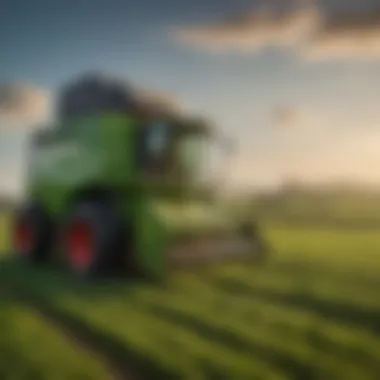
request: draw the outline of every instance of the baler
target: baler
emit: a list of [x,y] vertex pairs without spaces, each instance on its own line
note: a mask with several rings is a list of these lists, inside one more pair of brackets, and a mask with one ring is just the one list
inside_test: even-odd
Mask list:
[[15,219],[14,228],[14,253],[18,258],[31,264],[38,264],[57,259],[65,264],[73,274],[83,277],[94,277],[118,269],[125,269],[128,273],[159,277],[165,276],[171,269],[227,260],[263,258],[267,252],[265,245],[253,221],[231,213],[216,200],[214,187],[204,180],[209,147],[217,133],[205,121],[171,112],[146,109],[135,98],[124,95],[123,101],[116,101],[115,90],[113,101],[99,101],[99,94],[110,88],[105,85],[94,85],[94,81],[88,79],[76,82],[62,92],[58,121],[51,127],[38,131],[32,139],[27,183],[28,197]]

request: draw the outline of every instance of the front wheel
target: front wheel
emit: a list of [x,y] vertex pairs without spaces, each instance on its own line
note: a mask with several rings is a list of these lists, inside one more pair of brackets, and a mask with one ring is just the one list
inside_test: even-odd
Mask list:
[[105,274],[115,267],[119,257],[123,254],[121,222],[114,211],[111,207],[100,202],[85,202],[76,205],[70,214],[63,228],[63,233],[61,238],[62,244],[63,257],[71,272],[77,276],[86,278],[91,277],[95,277]]

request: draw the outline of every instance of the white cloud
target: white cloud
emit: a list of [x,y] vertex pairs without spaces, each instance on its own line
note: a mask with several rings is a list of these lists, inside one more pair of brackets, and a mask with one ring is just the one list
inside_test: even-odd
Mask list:
[[172,36],[185,45],[201,47],[213,52],[230,51],[242,53],[250,53],[259,51],[269,46],[291,48],[303,59],[307,61],[342,60],[373,60],[380,59],[380,11],[366,11],[351,13],[337,13],[329,15],[321,6],[304,6],[283,12],[278,12],[274,9],[267,8],[254,10],[205,25],[172,29]]
[[341,14],[331,18],[324,25],[302,52],[302,56],[309,60],[334,60],[339,59],[362,60],[372,60],[380,58],[380,11],[375,12],[367,12],[351,14]]
[[186,44],[205,47],[214,50],[235,50],[243,52],[247,52],[256,51],[269,45],[278,46],[291,46],[299,44],[319,26],[321,14],[315,7],[308,7],[294,10],[289,12],[279,13],[272,9],[267,8],[252,11],[236,15],[208,26],[188,27],[174,29],[172,33],[173,37]]
[[28,128],[45,119],[48,115],[50,110],[49,105],[49,96],[47,92],[41,89],[31,85],[19,83],[13,83],[15,84],[0,85],[0,129]]
[[302,126],[308,121],[309,117],[305,110],[298,107],[290,106],[278,106],[273,109],[271,117],[272,123],[275,127],[288,128]]

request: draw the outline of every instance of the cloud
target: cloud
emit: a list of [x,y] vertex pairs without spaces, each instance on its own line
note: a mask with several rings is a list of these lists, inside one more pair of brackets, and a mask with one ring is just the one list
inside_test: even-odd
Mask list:
[[352,13],[338,13],[330,14],[320,6],[303,5],[297,8],[281,12],[271,8],[263,8],[250,11],[217,21],[208,25],[172,29],[172,36],[185,45],[205,48],[209,51],[218,52],[232,51],[242,53],[250,53],[259,51],[269,46],[275,47],[290,48],[302,59],[309,61],[340,60],[371,60],[380,59],[380,10],[370,10]]
[[377,11],[357,13],[344,13],[333,16],[327,21],[306,47],[302,54],[307,60],[327,60],[340,59],[363,60],[371,60],[380,58],[380,10]]
[[48,108],[49,98],[47,92],[34,86],[20,83],[13,83],[15,84],[0,85],[0,127],[6,129],[11,126],[23,127],[31,125],[44,119],[48,112]]
[[303,113],[300,109],[296,107],[286,106],[278,106],[272,110],[272,124],[277,127],[291,127],[298,126],[304,117]]
[[270,119],[270,124],[275,127],[288,129],[289,128],[293,128],[306,127],[308,131],[314,128],[321,129],[323,125],[327,125],[326,121],[322,120],[322,118],[313,110],[298,106],[282,105],[275,107],[271,110]]
[[243,52],[250,52],[259,50],[269,45],[274,46],[293,46],[301,43],[317,28],[321,21],[321,14],[317,8],[309,6],[286,12],[277,12],[276,10],[268,8],[263,8],[235,15],[208,26],[203,26],[184,28],[177,28],[172,31],[172,36],[184,44],[205,47],[209,49],[222,51],[235,50]]

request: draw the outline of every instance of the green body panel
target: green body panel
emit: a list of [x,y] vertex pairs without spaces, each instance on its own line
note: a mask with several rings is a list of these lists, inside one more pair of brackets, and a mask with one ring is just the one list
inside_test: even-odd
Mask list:
[[150,202],[141,198],[140,203],[136,204],[135,215],[136,237],[136,247],[137,259],[140,266],[142,268],[151,275],[158,277],[167,271],[166,264],[165,255],[168,244],[170,243],[168,230],[159,214],[156,213]]
[[134,174],[132,161],[133,127],[134,121],[123,116],[113,115],[108,115],[104,117],[86,117],[69,122],[73,125],[59,127],[52,133],[52,137],[48,142],[37,147],[32,153],[30,166],[30,192],[32,197],[39,200],[52,215],[59,217],[66,211],[66,200],[77,191],[93,184],[112,188],[125,186]]

